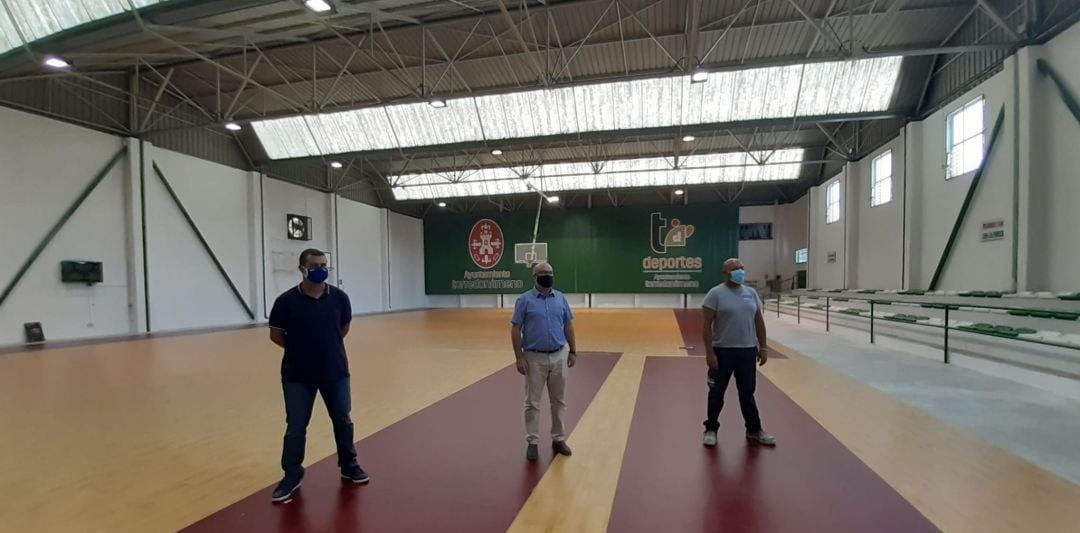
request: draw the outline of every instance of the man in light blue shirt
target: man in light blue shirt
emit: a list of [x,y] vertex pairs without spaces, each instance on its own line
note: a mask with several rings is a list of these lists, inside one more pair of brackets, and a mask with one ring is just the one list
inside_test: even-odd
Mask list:
[[761,299],[753,288],[745,286],[745,269],[740,259],[732,258],[724,262],[724,283],[712,288],[703,301],[704,322],[703,341],[707,348],[708,382],[709,390],[703,444],[708,447],[716,446],[720,415],[724,402],[724,395],[730,379],[734,375],[742,414],[744,419],[747,439],[768,446],[775,445],[776,439],[763,431],[759,413],[754,396],[756,385],[756,365],[764,365],[767,360],[766,330]]
[[551,434],[554,452],[568,457],[572,453],[565,441],[564,417],[566,406],[565,395],[569,369],[576,364],[576,341],[573,326],[573,315],[565,296],[553,288],[554,278],[552,266],[545,262],[536,265],[533,270],[535,288],[518,297],[513,314],[511,338],[518,372],[526,377],[525,421],[527,437],[527,459],[535,462],[538,458],[540,401],[546,385],[551,405]]

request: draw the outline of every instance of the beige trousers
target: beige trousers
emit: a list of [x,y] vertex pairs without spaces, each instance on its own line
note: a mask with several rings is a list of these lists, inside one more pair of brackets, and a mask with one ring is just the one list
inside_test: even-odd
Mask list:
[[525,421],[527,442],[531,444],[539,444],[540,401],[546,385],[550,401],[552,422],[551,429],[551,441],[564,441],[566,438],[564,426],[564,418],[566,406],[565,395],[569,371],[568,366],[568,347],[564,346],[560,351],[548,354],[528,351],[524,353],[528,368],[526,379]]

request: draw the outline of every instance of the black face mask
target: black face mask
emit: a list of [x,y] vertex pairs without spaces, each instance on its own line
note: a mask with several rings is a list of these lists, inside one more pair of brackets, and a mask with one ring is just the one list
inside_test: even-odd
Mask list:
[[541,275],[536,278],[538,285],[544,288],[549,288],[553,287],[554,279],[553,275]]

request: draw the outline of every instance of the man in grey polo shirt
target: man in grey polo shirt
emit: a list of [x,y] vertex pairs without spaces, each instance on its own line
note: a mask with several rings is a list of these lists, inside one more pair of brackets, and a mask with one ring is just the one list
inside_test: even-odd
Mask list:
[[754,395],[756,384],[756,364],[763,365],[767,362],[766,330],[760,297],[753,288],[745,286],[745,271],[741,260],[733,258],[724,262],[724,283],[712,288],[707,294],[703,303],[704,319],[703,341],[710,350],[706,357],[708,368],[708,401],[703,442],[706,447],[716,446],[719,417],[724,401],[724,395],[730,379],[734,374],[747,439],[768,446],[775,445],[776,439],[763,431]]
[[553,288],[554,274],[550,264],[545,262],[535,265],[533,272],[536,287],[518,297],[513,314],[511,338],[518,372],[526,377],[525,421],[527,436],[527,460],[535,462],[538,458],[540,401],[546,386],[551,403],[551,436],[555,453],[570,457],[571,451],[565,440],[564,420],[566,387],[569,371],[576,363],[576,342],[573,324],[573,314],[564,295]]

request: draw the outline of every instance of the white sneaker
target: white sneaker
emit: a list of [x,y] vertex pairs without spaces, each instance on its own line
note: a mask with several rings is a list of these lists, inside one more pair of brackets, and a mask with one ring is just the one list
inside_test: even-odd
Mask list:
[[703,441],[704,446],[709,447],[715,447],[717,444],[717,435],[716,431],[709,430],[704,432]]

